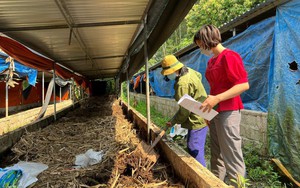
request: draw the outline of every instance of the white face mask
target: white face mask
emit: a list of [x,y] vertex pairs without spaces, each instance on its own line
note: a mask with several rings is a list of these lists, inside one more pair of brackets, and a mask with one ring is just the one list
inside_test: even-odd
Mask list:
[[175,80],[177,76],[175,72],[169,75],[167,75],[168,79],[171,80]]
[[200,48],[201,53],[207,56],[211,56],[212,55],[212,51],[210,50]]

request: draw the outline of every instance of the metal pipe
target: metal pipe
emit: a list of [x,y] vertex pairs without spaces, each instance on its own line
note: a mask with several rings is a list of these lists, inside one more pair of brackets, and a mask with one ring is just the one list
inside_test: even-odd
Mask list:
[[233,31],[233,36],[236,36],[236,28],[233,28],[232,33]]
[[128,112],[129,114],[130,105],[130,101],[129,90],[130,82],[128,78],[128,68],[126,72],[127,82],[127,100],[128,108]]
[[[121,87],[119,91],[120,91],[119,95],[120,93],[120,97],[122,100],[122,95],[123,91],[122,84],[121,85],[120,83]],[[119,85],[119,82],[118,83]]]
[[72,100],[72,85],[73,84],[69,83],[69,99]]
[[148,58],[147,41],[147,16],[145,16],[144,21],[144,52],[145,62],[146,80],[146,95],[147,119],[147,139],[149,144],[151,139],[150,134],[151,123],[150,108],[150,104],[149,87],[149,75]]
[[61,102],[62,97],[61,94],[61,86],[60,88],[60,104]]
[[75,98],[75,93],[74,80],[75,79],[71,78],[72,80],[72,84],[71,88],[74,87],[73,91],[72,89],[71,92],[72,90],[71,94],[72,98],[72,104],[74,109],[74,103],[76,96]]
[[[53,77],[54,83],[53,90],[53,94],[54,108],[54,120],[56,120],[56,96],[55,91],[56,93],[55,86],[55,66],[53,66]],[[55,64],[56,63],[52,64],[55,65]]]
[[8,117],[8,81],[6,81],[6,96],[5,100],[6,112],[6,117]]
[[44,92],[44,72],[42,72],[42,104],[44,104],[44,99],[45,101],[44,97],[45,99]]

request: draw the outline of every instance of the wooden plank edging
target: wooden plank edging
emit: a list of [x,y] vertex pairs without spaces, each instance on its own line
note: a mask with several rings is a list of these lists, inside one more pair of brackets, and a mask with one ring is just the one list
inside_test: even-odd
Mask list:
[[[53,115],[49,115],[39,120],[28,124],[15,130],[0,136],[0,155],[1,155],[19,141],[22,136],[26,131],[31,132],[36,131],[47,126],[53,122],[54,121],[54,117]],[[73,110],[73,105],[71,105],[59,111],[57,111],[56,115],[57,119],[61,118],[62,117],[68,112],[72,110]],[[74,108],[77,108],[79,105],[79,103],[77,102],[75,103],[74,104]]]
[[[166,139],[162,139],[158,145],[160,151],[160,155],[168,160],[174,169],[178,177],[181,178],[182,182],[187,184],[189,187],[202,188],[232,188],[232,186],[228,186],[214,175],[206,168],[204,167],[185,151],[179,146],[173,142],[167,141]],[[126,115],[129,120],[133,122],[137,127],[140,134],[142,138],[146,138],[147,128],[147,123],[146,118],[134,109],[130,108],[129,113],[127,110],[127,104],[123,102],[119,102],[122,106],[123,111]],[[155,136],[159,134],[160,130],[155,124],[152,124],[153,127],[150,132],[152,140],[154,140]]]

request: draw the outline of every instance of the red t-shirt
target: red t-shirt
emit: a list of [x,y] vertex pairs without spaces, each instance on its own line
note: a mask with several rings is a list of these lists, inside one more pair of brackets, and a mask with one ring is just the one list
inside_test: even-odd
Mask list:
[[[216,57],[211,58],[208,62],[208,64],[205,75],[210,85],[210,94],[215,95],[219,94],[229,89],[235,85],[243,83],[248,82],[247,73],[244,67],[242,59],[239,54],[229,49],[225,49]],[[244,109],[241,98],[239,95],[235,97],[221,102],[220,102],[217,110],[218,112],[225,111]]]

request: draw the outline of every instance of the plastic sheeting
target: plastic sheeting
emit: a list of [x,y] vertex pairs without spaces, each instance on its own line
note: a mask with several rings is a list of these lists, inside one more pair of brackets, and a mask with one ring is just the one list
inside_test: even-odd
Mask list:
[[[15,72],[21,77],[27,76],[28,77],[28,81],[30,85],[35,86],[37,77],[37,70],[27,67],[21,64],[15,60],[14,59],[15,68]],[[0,72],[1,72],[8,68],[10,64],[5,62],[5,58],[1,58],[3,57],[7,57],[9,56],[5,54],[1,52],[0,53]]]
[[175,95],[174,86],[175,81],[173,80],[168,81],[168,82],[164,80],[164,76],[161,74],[162,68],[158,68],[154,70],[149,72],[149,81],[150,85],[154,91],[157,96],[164,97],[172,97]]
[[[299,94],[300,86],[300,73],[298,69],[300,60],[300,1],[295,0],[278,7],[277,12],[275,17],[271,17],[251,26],[241,33],[223,43],[223,45],[239,53],[243,59],[245,67],[248,73],[248,77],[250,85],[250,89],[241,95],[245,108],[251,110],[268,112],[268,131],[269,147],[271,155],[280,160],[293,175],[295,179],[300,180],[300,110],[299,112],[300,100]],[[163,76],[160,74],[161,68],[150,71],[150,83],[157,96],[164,97],[173,97],[174,93],[173,86],[174,82],[167,82],[163,81]],[[187,66],[198,71],[204,75],[209,57],[201,54],[199,49],[194,51],[178,59]],[[209,94],[209,86],[203,75],[203,84]]]
[[67,85],[68,84],[72,84],[72,81],[70,80],[65,80],[61,78],[57,77],[55,77],[55,82],[59,87],[63,87]]
[[[273,39],[275,19],[276,18],[272,17],[249,27],[243,32],[237,35],[222,43],[224,46],[237,52],[241,55],[246,69],[248,73],[248,77],[250,86],[250,89],[241,95],[245,108],[246,109],[266,112],[268,107],[268,76],[270,61],[270,56],[273,43],[272,41]],[[191,53],[181,58],[180,61],[192,68],[198,71],[203,75],[205,75],[208,59],[210,58],[200,53],[200,50],[196,50]],[[208,93],[210,89],[206,79],[204,76],[202,82]]]
[[43,56],[38,54],[39,53],[34,52],[16,41],[8,37],[4,36],[0,36],[0,46],[3,51],[10,56],[24,65],[33,68],[44,71],[48,71],[55,69],[56,74],[61,77],[65,79],[74,78],[75,81],[80,85],[84,84],[85,85],[90,82],[88,80],[79,76],[60,66],[52,60],[48,59]]
[[[268,74],[270,62],[270,56],[273,43],[272,42],[274,30],[275,18],[272,17],[250,27],[245,31],[223,43],[224,46],[233,50],[239,53],[243,59],[245,67],[248,73],[248,77],[250,86],[250,89],[242,94],[242,99],[246,109],[266,112],[268,107]],[[208,94],[210,89],[210,88],[205,76],[205,72],[209,58],[210,57],[203,55],[198,49],[180,58],[179,60],[188,67],[198,71],[202,74],[202,82]],[[169,87],[164,87],[164,82],[157,81],[152,83],[154,90],[158,96],[172,97],[174,93],[169,93]],[[156,76],[162,77],[160,74],[160,70],[156,69],[153,74]],[[162,79],[153,79],[156,81]]]
[[[277,8],[274,41],[273,58],[271,62],[269,83],[270,98],[268,116],[268,131],[269,135],[270,151],[272,155],[280,160],[291,173],[297,181],[300,181],[300,113],[299,109],[300,103],[300,87],[299,83],[300,77],[300,72],[294,68],[298,67],[295,63],[300,63],[300,8],[300,1],[294,0]],[[291,63],[294,62],[294,67],[290,67],[289,63]]]

